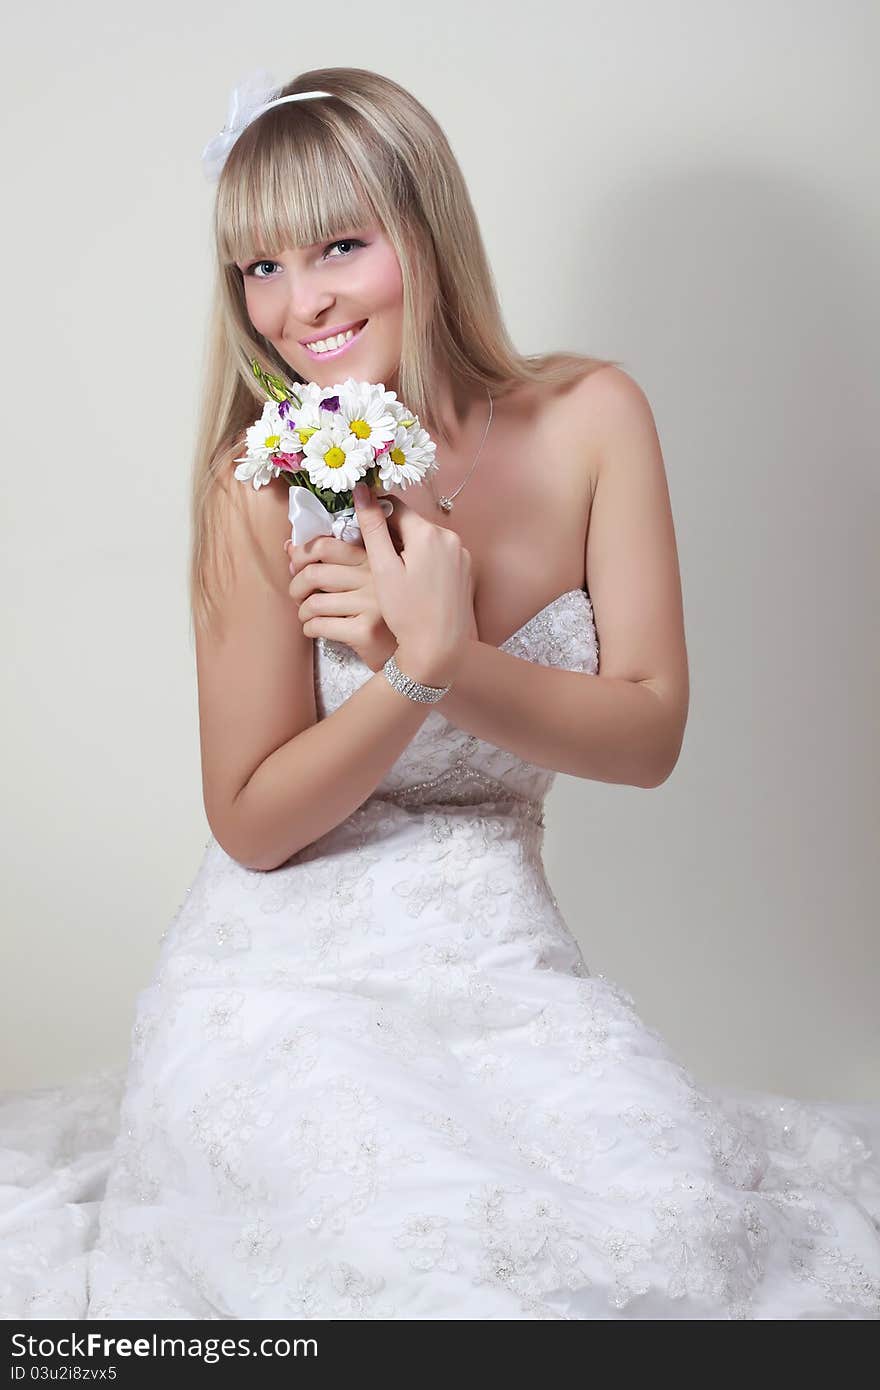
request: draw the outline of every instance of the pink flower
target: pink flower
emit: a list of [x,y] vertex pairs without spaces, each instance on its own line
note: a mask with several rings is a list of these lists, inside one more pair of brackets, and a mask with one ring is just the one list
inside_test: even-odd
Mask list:
[[272,455],[272,462],[283,471],[290,471],[295,472],[301,470],[303,454],[297,453],[288,453],[279,451]]

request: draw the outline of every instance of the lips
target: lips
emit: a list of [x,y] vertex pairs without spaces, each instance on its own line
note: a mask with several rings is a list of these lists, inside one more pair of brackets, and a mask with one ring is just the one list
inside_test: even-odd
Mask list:
[[357,330],[353,337],[337,348],[321,352],[315,351],[305,342],[301,343],[313,358],[328,358],[340,355],[344,350],[352,345],[358,339],[369,320],[365,319],[328,331],[323,335],[311,341],[322,341],[334,337],[351,329]]

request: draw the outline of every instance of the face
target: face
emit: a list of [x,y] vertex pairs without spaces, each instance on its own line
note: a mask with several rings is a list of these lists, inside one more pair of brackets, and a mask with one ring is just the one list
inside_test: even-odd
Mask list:
[[[401,353],[403,304],[402,276],[395,251],[380,228],[373,226],[346,228],[340,239],[280,253],[280,259],[241,262],[247,310],[253,326],[303,379],[327,386],[351,376],[358,380],[384,383],[387,389],[394,389]],[[348,341],[332,346],[322,340],[336,339],[340,331]]]

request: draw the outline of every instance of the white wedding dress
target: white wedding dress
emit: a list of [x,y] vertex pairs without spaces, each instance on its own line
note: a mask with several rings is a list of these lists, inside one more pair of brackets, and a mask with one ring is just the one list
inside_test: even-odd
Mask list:
[[[544,799],[554,775],[452,727],[437,706],[371,797],[343,823],[272,872],[247,871],[211,838],[187,897],[164,932],[154,977],[137,998],[127,1069],[107,1068],[68,1086],[0,1096],[3,1221],[0,1308],[7,1319],[880,1319],[880,1107],[807,1104],[776,1095],[701,1088],[617,985],[589,970],[547,883],[541,855]],[[577,589],[555,598],[503,645],[529,661],[595,674],[599,657],[589,596]],[[349,648],[320,638],[314,651],[319,718],[330,712],[373,674]]]

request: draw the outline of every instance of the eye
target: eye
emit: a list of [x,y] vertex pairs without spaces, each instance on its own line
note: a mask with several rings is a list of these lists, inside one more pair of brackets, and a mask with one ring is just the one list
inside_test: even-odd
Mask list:
[[[336,247],[344,246],[355,247],[364,247],[367,243],[357,238],[342,238],[330,243],[325,247],[322,259],[328,259],[327,252]],[[256,274],[257,267],[266,266],[276,266],[280,263],[267,259],[263,259],[254,262],[245,268],[244,275],[259,279],[274,278],[270,275]],[[351,252],[344,252],[338,257],[328,257],[332,258],[345,258]]]
[[325,250],[325,258],[326,256],[326,250],[328,250],[338,246],[358,246],[362,247],[366,244],[363,241],[356,238],[342,238],[330,244]]
[[254,278],[271,278],[270,276],[254,275],[257,267],[269,265],[276,265],[279,263],[267,259],[257,261],[247,267],[244,272],[245,276],[250,276]]

